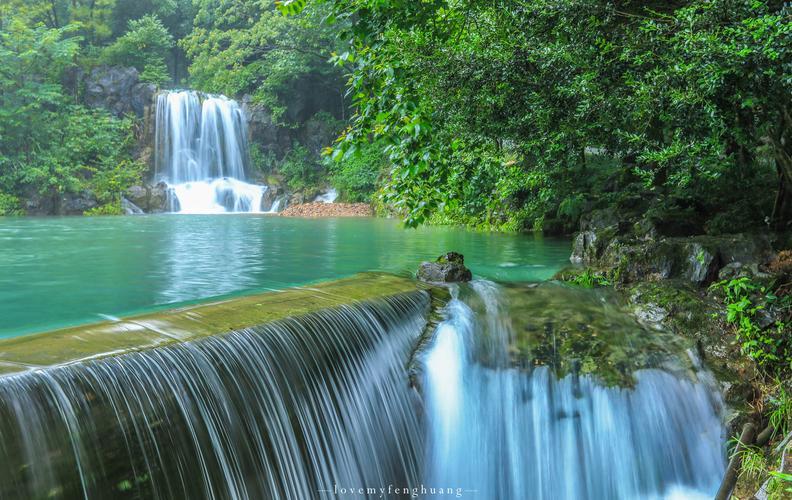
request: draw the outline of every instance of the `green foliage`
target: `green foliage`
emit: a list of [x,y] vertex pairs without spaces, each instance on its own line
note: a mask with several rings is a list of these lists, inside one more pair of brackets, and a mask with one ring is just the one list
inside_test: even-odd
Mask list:
[[127,161],[132,143],[132,120],[119,120],[102,111],[89,109],[75,104],[60,84],[64,71],[71,67],[79,48],[79,39],[73,36],[76,27],[52,28],[31,24],[30,19],[20,15],[3,18],[0,34],[0,66],[2,70],[0,81],[0,189],[3,214],[20,213],[19,194],[33,192],[44,198],[56,200],[65,193],[76,193],[85,190],[93,191],[102,202],[118,201],[118,193],[140,177],[141,168]]
[[116,163],[107,165],[103,165],[99,168],[94,168],[93,175],[90,180],[90,186],[99,201],[116,205],[120,208],[120,204],[122,193],[130,186],[140,183],[147,167],[143,162],[121,159]]
[[141,81],[155,84],[159,86],[163,85],[170,81],[171,79],[167,66],[164,60],[158,60],[147,63],[139,77]]
[[124,213],[120,203],[109,203],[95,207],[84,212],[84,215],[89,216],[123,215]]
[[15,196],[8,194],[0,193],[0,216],[21,215],[23,211],[20,205],[20,200]]
[[255,143],[251,143],[249,153],[251,166],[260,173],[267,174],[273,173],[276,168],[278,163],[275,155],[271,150],[264,151],[262,147]]
[[586,288],[590,288],[611,286],[612,282],[603,274],[595,271],[589,268],[585,268],[583,271],[570,277],[567,281],[572,284]]
[[[355,27],[345,32],[350,43],[335,54],[334,61],[349,72],[348,84],[356,112],[333,157],[339,160],[371,140],[385,142],[392,170],[385,193],[388,201],[410,226],[429,221],[437,214],[463,221],[472,217],[489,224],[516,228],[573,227],[582,210],[598,205],[623,204],[642,209],[674,203],[695,213],[702,226],[707,218],[739,205],[747,225],[761,223],[765,217],[787,223],[792,205],[792,162],[789,96],[792,86],[787,68],[792,60],[792,28],[780,2],[725,0],[620,5],[596,0],[571,0],[530,2],[469,0],[457,2],[374,2],[366,0],[327,0],[333,6],[332,19],[355,19]],[[619,166],[608,178],[588,157],[595,151]],[[278,5],[287,15],[312,7],[312,2],[283,1]],[[465,192],[458,179],[475,179],[477,187]],[[773,204],[774,190],[782,203]]]
[[772,325],[763,328],[757,321],[757,315],[771,304],[777,301],[777,297],[770,293],[766,287],[755,284],[747,276],[714,283],[710,288],[724,292],[724,302],[726,306],[726,321],[735,326],[737,339],[743,352],[756,362],[758,366],[770,373],[792,369],[792,339],[789,335],[789,325],[779,321]]
[[768,491],[770,494],[768,498],[771,500],[787,498],[785,495],[792,494],[792,474],[775,471],[771,471],[770,474],[773,480],[768,487]]
[[768,472],[768,465],[767,460],[760,448],[752,446],[744,446],[739,452],[741,457],[740,476],[749,478],[751,480],[756,481],[764,478]]
[[192,21],[195,14],[192,0],[136,0],[132,1],[124,0],[116,3],[112,16],[112,23],[113,31],[116,36],[121,36],[126,30],[130,21],[142,18],[147,15],[153,15],[158,18],[173,36],[180,39],[187,35],[192,27]]
[[283,160],[278,169],[291,189],[297,191],[316,186],[320,184],[324,173],[320,163],[318,163],[308,150],[302,145],[295,143],[292,149]]
[[74,28],[85,42],[94,44],[104,42],[112,35],[111,20],[117,0],[4,0],[0,5],[0,10],[6,7],[16,16],[26,18],[31,26],[42,26],[53,29],[58,29],[68,26]]
[[161,84],[170,80],[166,66],[165,59],[174,45],[173,38],[161,21],[154,15],[147,15],[139,19],[129,21],[128,30],[112,44],[105,48],[103,54],[103,59],[106,64],[128,66],[133,66],[142,72],[141,80]]
[[789,394],[782,384],[779,383],[779,392],[772,398],[770,402],[771,409],[768,414],[770,424],[774,429],[774,434],[784,435],[792,429],[792,395]]
[[296,17],[285,17],[280,14],[272,0],[255,1],[224,2],[199,1],[195,21],[195,29],[179,43],[192,60],[190,67],[191,83],[197,88],[210,92],[232,95],[251,94],[255,102],[267,105],[277,123],[293,125],[311,116],[324,105],[326,110],[330,103],[311,101],[320,95],[325,102],[332,97],[337,101],[334,113],[343,107],[343,83],[340,71],[328,63],[331,52],[339,42],[336,28],[321,23],[328,13],[325,5],[312,5]]
[[385,163],[380,145],[376,144],[364,145],[356,154],[336,162],[332,162],[329,166],[331,184],[339,191],[339,197],[341,201],[350,202],[369,202],[377,187],[377,182],[385,167]]

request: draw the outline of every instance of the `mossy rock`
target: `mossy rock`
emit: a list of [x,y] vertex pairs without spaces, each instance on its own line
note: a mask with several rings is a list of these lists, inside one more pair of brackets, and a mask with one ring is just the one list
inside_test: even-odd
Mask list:
[[[723,307],[715,301],[712,295],[682,280],[664,280],[656,282],[643,282],[631,285],[622,290],[637,318],[645,319],[648,311],[661,311],[662,313],[655,324],[659,327],[666,327],[680,337],[691,341],[709,369],[713,371],[718,379],[725,384],[727,402],[732,406],[747,404],[746,398],[753,392],[754,381],[759,377],[755,365],[745,356],[741,354],[732,330],[724,323]],[[651,327],[651,321],[643,321]]]
[[609,288],[585,289],[555,283],[546,283],[536,286],[509,285],[504,289],[514,336],[511,348],[512,364],[525,369],[544,365],[552,367],[559,376],[576,373],[594,376],[607,385],[632,387],[634,380],[632,375],[636,370],[661,366],[667,367],[681,360],[683,364],[673,367],[682,371],[689,369],[683,353],[686,346],[679,338],[661,329],[649,329],[639,324],[616,292]]

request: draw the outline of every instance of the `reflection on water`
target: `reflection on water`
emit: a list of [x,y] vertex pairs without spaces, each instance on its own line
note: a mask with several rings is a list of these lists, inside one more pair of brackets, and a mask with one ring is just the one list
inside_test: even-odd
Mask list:
[[378,219],[298,219],[264,216],[235,216],[223,215],[189,216],[166,215],[162,216],[81,218],[2,218],[0,226],[0,337],[102,319],[102,315],[117,316],[216,296],[279,288],[372,270],[412,272],[419,262],[453,249],[465,254],[467,262],[475,274],[500,281],[526,281],[547,279],[568,260],[569,242],[524,235],[493,234],[452,228],[403,229],[397,221]]
[[162,269],[164,282],[157,289],[156,303],[172,303],[194,298],[196,292],[210,296],[228,294],[241,289],[254,288],[262,267],[266,266],[267,257],[256,250],[264,247],[264,232],[252,230],[245,225],[235,224],[208,225],[192,224],[189,217],[173,217],[172,230],[164,235],[164,245]]

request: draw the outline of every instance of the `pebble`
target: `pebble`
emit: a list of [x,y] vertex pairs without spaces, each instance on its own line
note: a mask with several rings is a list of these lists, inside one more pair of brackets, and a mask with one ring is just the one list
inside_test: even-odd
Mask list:
[[373,212],[369,204],[363,203],[307,203],[289,206],[279,214],[282,216],[301,217],[363,217],[372,216]]

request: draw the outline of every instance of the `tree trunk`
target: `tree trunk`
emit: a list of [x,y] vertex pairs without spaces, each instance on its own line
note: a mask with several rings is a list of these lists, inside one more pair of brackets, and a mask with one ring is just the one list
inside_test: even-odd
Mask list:
[[720,487],[715,497],[715,500],[728,500],[737,481],[742,460],[742,452],[744,448],[751,445],[754,441],[755,431],[755,427],[753,423],[747,423],[743,428],[739,440],[729,463]]
[[792,222],[792,138],[788,137],[788,133],[792,128],[792,119],[789,108],[785,106],[780,114],[780,118],[777,128],[776,133],[772,135],[769,142],[772,149],[776,165],[778,177],[778,190],[771,220],[774,227],[778,230],[789,229]]
[[771,221],[772,226],[777,230],[781,231],[787,229],[792,221],[792,184],[779,165],[778,170],[778,189],[774,205]]

